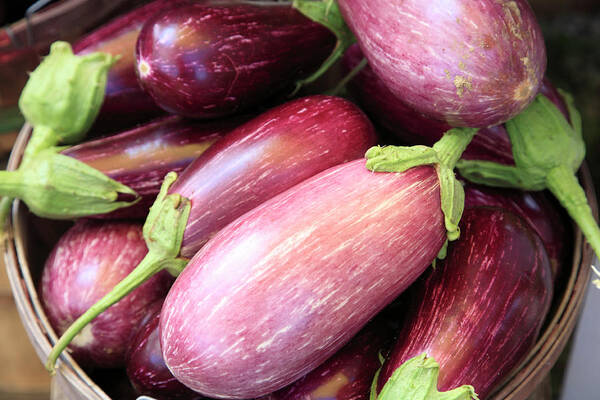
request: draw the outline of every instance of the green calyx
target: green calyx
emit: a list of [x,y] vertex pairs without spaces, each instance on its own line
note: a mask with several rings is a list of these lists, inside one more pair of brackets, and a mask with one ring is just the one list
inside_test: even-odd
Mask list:
[[[471,128],[454,128],[445,133],[443,138],[438,141],[433,147],[421,146],[404,147],[400,146],[373,147],[367,151],[366,156],[367,160],[366,165],[367,169],[376,172],[402,172],[414,167],[422,165],[435,165],[440,185],[441,207],[444,217],[448,240],[452,241],[458,239],[460,235],[459,223],[464,207],[464,191],[462,185],[456,178],[453,170],[456,163],[478,130]],[[445,243],[437,258],[445,258]]]
[[62,352],[82,329],[97,316],[109,307],[116,303],[157,273],[165,269],[177,276],[185,267],[189,260],[179,257],[179,250],[183,239],[183,235],[192,205],[189,200],[177,194],[168,194],[168,190],[177,178],[176,173],[172,172],[165,177],[160,193],[152,207],[143,229],[144,237],[149,251],[139,265],[108,293],[71,324],[51,350],[46,363],[46,369],[53,375],[56,362]]
[[469,385],[464,385],[458,388],[445,392],[438,392],[437,385],[440,365],[432,358],[428,357],[424,353],[407,361],[395,370],[382,389],[378,396],[371,395],[371,399],[384,400],[479,400],[475,392],[473,387]]
[[68,43],[59,41],[52,44],[50,53],[32,73],[21,95],[19,102],[19,107],[26,120],[36,127],[44,127],[48,130],[52,131],[55,142],[51,146],[59,143],[72,144],[81,141],[97,116],[104,98],[108,70],[116,62],[117,58],[111,55],[98,52],[82,56],[77,56],[73,54],[71,47]]
[[352,44],[356,42],[356,38],[345,22],[342,16],[336,0],[294,0],[292,6],[299,11],[309,19],[326,27],[335,35],[337,40],[336,45],[330,56],[326,59],[316,72],[306,78],[296,82],[296,87],[292,95],[294,95],[305,85],[313,82],[325,73],[344,53]]
[[[40,151],[23,166],[16,171],[0,171],[0,193],[9,197],[21,198],[34,214],[42,217],[56,219],[71,219],[85,216],[108,213],[122,207],[129,206],[139,201],[138,195],[128,187],[112,179],[95,169],[73,158],[59,154],[60,148],[49,148]],[[129,201],[119,200],[119,195],[129,196]]]
[[580,228],[596,254],[600,255],[600,230],[593,216],[584,191],[575,175],[585,157],[585,147],[581,130],[581,118],[574,106],[572,96],[562,92],[569,111],[570,124],[557,107],[543,95],[538,95],[534,101],[519,115],[506,123],[506,128],[511,141],[515,165],[506,165],[485,161],[461,160],[457,165],[462,176],[473,182],[485,185],[538,191],[548,189],[552,192]]

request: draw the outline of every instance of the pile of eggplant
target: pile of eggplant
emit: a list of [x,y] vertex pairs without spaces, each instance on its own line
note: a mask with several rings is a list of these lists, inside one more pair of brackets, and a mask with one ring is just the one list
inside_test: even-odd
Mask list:
[[74,221],[47,258],[38,287],[44,308],[59,338],[48,358],[47,369],[53,373],[64,350],[87,370],[124,369],[135,393],[161,399],[357,400],[362,399],[486,399],[512,374],[534,346],[568,267],[572,236],[570,215],[598,254],[600,233],[575,174],[584,158],[580,119],[571,97],[545,80],[546,51],[539,27],[527,0],[298,0],[291,2],[221,0],[155,0],[105,25],[73,45],[57,41],[21,93],[20,109],[34,128],[19,170],[0,172],[0,218],[5,218],[11,199],[19,198],[39,217]]

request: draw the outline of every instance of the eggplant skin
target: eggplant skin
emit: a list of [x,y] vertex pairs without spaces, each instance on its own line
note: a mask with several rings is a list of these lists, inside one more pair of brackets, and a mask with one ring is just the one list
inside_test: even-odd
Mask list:
[[[46,262],[42,275],[41,288],[41,295],[46,314],[57,334],[62,334],[72,322],[106,294],[138,264],[147,252],[143,237],[141,224],[121,221],[104,222],[91,220],[80,220],[63,235],[52,251]],[[118,303],[109,308],[92,321],[69,345],[69,350],[76,361],[86,367],[114,368],[124,366],[128,343],[143,317],[147,306],[165,296],[174,279],[164,271],[151,278]]]
[[365,153],[376,141],[375,130],[368,119],[356,105],[339,97],[316,95],[293,100],[267,111],[230,132],[189,165],[170,189],[170,193],[177,193],[189,199],[192,204],[182,243],[181,255],[190,258],[217,232],[233,220],[267,200],[312,176],[333,166],[363,157]]
[[481,399],[485,398],[521,361],[534,345],[549,308],[552,297],[552,282],[548,257],[538,236],[520,219],[506,210],[481,207],[466,210],[461,220],[461,239],[451,244],[446,260],[433,270],[422,283],[412,306],[411,314],[380,374],[378,391],[395,370],[407,360],[422,353],[434,358],[440,365],[438,390],[445,391],[467,384],[473,386]]
[[345,20],[356,36],[359,44],[374,71],[394,94],[405,101],[407,105],[430,118],[456,126],[485,127],[503,123],[519,113],[532,101],[540,86],[546,69],[546,53],[541,30],[527,1],[521,0],[339,0],[339,5]]
[[136,50],[138,78],[142,86],[165,111],[193,118],[215,118],[235,113],[243,109],[259,105],[270,96],[290,87],[295,81],[315,71],[330,54],[335,44],[335,36],[327,28],[308,19],[288,3],[267,3],[208,1],[175,8],[153,16],[144,26],[138,39]]
[[121,57],[111,69],[108,74],[104,101],[93,130],[94,134],[105,131],[112,132],[129,127],[164,113],[164,112],[140,86],[136,77],[135,47],[139,33],[143,25],[152,15],[169,7],[173,7],[189,2],[182,0],[155,0],[124,14],[104,25],[77,41],[73,47],[75,53],[83,55],[98,51],[104,52]]
[[175,377],[187,386],[209,397],[242,399],[262,396],[290,384],[318,366],[348,342],[368,321],[393,300],[419,276],[435,258],[447,236],[440,207],[439,183],[435,169],[429,166],[413,168],[403,173],[375,173],[366,169],[364,159],[358,159],[323,171],[262,204],[240,217],[216,234],[194,257],[176,281],[165,301],[161,315],[161,346],[165,362]]
[[173,377],[164,362],[161,351],[159,337],[159,320],[163,299],[159,299],[149,306],[144,320],[140,322],[140,326],[130,342],[127,358],[126,370],[128,378],[138,394],[159,398],[194,400],[201,400],[205,398],[187,388]]

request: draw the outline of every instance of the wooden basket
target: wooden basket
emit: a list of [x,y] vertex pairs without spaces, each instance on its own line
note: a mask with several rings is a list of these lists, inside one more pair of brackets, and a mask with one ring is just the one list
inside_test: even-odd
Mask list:
[[[44,261],[52,246],[68,225],[58,222],[42,220],[31,215],[20,201],[15,201],[9,223],[8,237],[5,242],[4,255],[12,290],[19,313],[31,341],[40,359],[45,362],[53,343],[57,342],[57,337],[45,315],[36,290],[36,284],[39,280]],[[585,293],[590,277],[593,252],[588,244],[584,242],[581,232],[576,228],[574,235],[572,266],[563,290],[555,294],[554,306],[543,331],[536,345],[519,368],[514,371],[489,399],[526,400],[546,376],[559,357],[573,331],[580,312]],[[52,399],[83,399],[106,400],[111,399],[77,364],[65,351],[59,361],[52,385]],[[7,170],[13,170],[18,167],[31,131],[30,126],[25,125],[18,136],[9,161]],[[589,173],[585,165],[581,168],[580,177],[596,218],[598,213],[595,193]]]

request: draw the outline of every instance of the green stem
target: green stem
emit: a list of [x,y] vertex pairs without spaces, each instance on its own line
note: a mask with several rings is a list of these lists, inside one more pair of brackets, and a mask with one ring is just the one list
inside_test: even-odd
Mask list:
[[23,180],[21,171],[17,170],[18,171],[0,171],[0,196],[5,196],[11,198],[19,198],[22,196]]
[[50,373],[54,373],[54,368],[57,360],[62,352],[71,342],[78,333],[97,316],[109,307],[117,302],[142,284],[151,277],[169,266],[170,263],[180,264],[184,260],[174,260],[163,257],[152,252],[148,252],[144,258],[136,268],[120,282],[106,295],[91,307],[75,321],[68,328],[62,335],[49,354],[46,364],[46,368]]
[[29,140],[24,153],[22,165],[28,163],[30,159],[31,159],[42,150],[55,146],[59,143],[59,138],[55,131],[50,128],[43,126],[39,125],[33,128],[33,132]]
[[368,60],[364,57],[360,62],[360,63],[355,66],[336,86],[333,90],[329,91],[325,93],[333,96],[337,96],[346,85],[368,64]]
[[556,197],[582,231],[585,237],[596,254],[600,254],[600,230],[595,220],[584,191],[570,168],[565,166],[560,166],[551,170],[547,177],[547,182],[548,188]]
[[445,133],[443,137],[434,144],[433,147],[437,154],[441,164],[452,170],[455,168],[456,164],[469,144],[472,140],[478,129],[474,128],[453,128]]
[[7,222],[11,207],[13,198],[7,197],[2,197],[0,200],[0,247],[7,237]]
[[300,80],[296,82],[296,87],[290,95],[291,98],[296,95],[302,87],[315,81],[328,71],[331,66],[342,56],[348,46],[344,45],[345,44],[338,40],[334,49],[331,54],[316,71],[307,78]]

